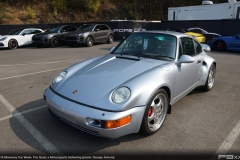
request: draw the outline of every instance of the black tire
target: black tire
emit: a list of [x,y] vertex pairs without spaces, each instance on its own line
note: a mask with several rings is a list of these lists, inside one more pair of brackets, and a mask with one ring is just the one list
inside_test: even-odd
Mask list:
[[13,39],[10,39],[8,43],[8,47],[11,49],[16,49],[18,46],[18,44],[17,40]]
[[90,36],[88,36],[86,40],[86,46],[89,47],[93,46],[93,42],[94,42],[92,37]]
[[111,33],[108,37],[107,43],[112,44],[113,42],[113,35]]
[[164,89],[159,89],[152,97],[148,103],[145,111],[140,129],[140,132],[146,135],[151,135],[157,132],[161,127],[163,123],[164,122],[168,111],[169,101],[168,95]]
[[57,47],[59,44],[59,39],[55,37],[51,38],[51,43],[50,41],[51,47]]
[[213,50],[220,51],[225,51],[226,49],[226,43],[223,41],[220,40],[215,42],[213,48],[215,49]]
[[214,84],[216,71],[216,67],[215,64],[212,64],[209,70],[208,76],[205,84],[202,89],[205,91],[210,91],[212,88]]

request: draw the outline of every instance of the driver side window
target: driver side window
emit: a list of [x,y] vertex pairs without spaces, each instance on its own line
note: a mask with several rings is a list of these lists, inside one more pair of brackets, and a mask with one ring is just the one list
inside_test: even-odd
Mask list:
[[192,39],[190,38],[184,37],[186,38],[181,38],[182,52],[183,56],[184,55],[194,56],[195,54],[195,49],[194,44]]

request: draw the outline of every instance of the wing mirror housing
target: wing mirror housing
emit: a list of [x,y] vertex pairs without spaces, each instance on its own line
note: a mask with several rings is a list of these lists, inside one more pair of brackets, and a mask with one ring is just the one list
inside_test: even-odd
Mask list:
[[22,36],[25,36],[26,34],[27,33],[23,33]]
[[211,49],[209,45],[205,44],[201,44],[203,50],[209,52],[211,51]]
[[110,51],[110,54],[115,48],[115,46],[112,46],[109,51]]
[[194,58],[188,55],[182,55],[179,59],[177,63],[178,66],[181,67],[181,64],[184,63],[193,63],[194,62]]
[[101,30],[97,28],[95,29],[94,30],[94,31],[98,31]]

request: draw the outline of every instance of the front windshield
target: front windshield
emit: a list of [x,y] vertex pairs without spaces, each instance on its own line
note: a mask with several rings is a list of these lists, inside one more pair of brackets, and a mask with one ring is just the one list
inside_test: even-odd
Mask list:
[[7,35],[19,35],[23,30],[22,29],[20,30],[19,28],[18,30],[14,30],[8,33]]
[[79,31],[92,31],[95,25],[84,25],[80,27],[76,30]]
[[177,39],[175,36],[166,34],[158,33],[148,33],[138,32],[140,33],[132,34],[122,41],[114,50],[111,54],[126,55],[151,58],[156,59],[175,60]]
[[61,28],[63,26],[54,26],[49,28],[44,32],[54,33],[57,33]]

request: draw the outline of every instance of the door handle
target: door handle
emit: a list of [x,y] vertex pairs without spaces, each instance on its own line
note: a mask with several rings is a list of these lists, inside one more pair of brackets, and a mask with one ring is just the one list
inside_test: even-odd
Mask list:
[[197,64],[200,64],[201,62],[201,60],[199,60],[198,59]]

